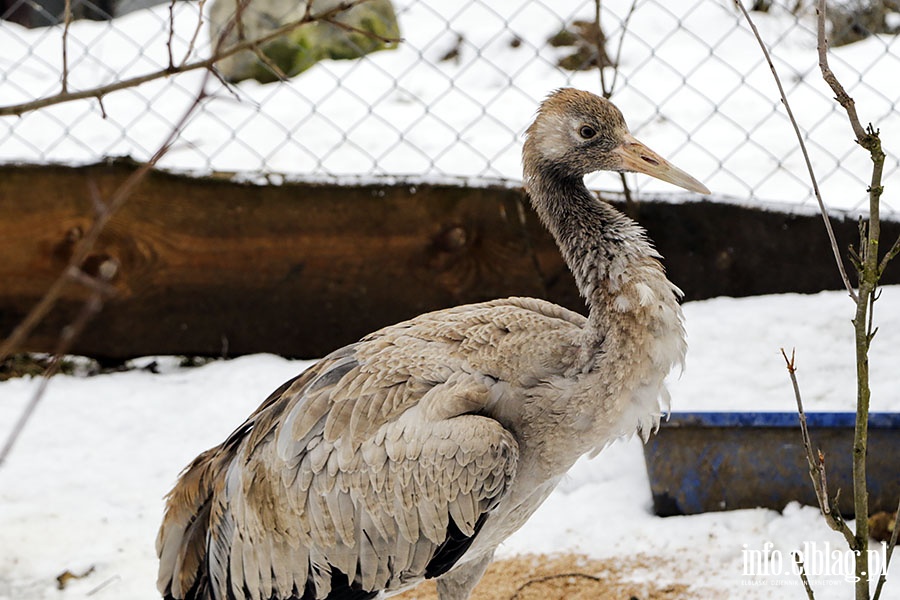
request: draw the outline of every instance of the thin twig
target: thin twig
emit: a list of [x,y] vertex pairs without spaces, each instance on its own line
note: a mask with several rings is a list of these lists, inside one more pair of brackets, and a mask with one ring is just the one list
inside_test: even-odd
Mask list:
[[174,8],[176,0],[170,0],[168,8],[169,22],[169,28],[166,46],[167,46],[168,62],[168,69],[171,70],[175,68],[172,46],[175,26],[174,21]]
[[882,589],[887,577],[887,573],[890,563],[894,548],[896,547],[898,540],[898,532],[900,532],[900,501],[898,501],[898,505],[895,516],[892,533],[886,550],[885,563],[880,574],[872,600],[879,600]]
[[[249,0],[243,0],[236,3],[235,13],[228,27],[236,28],[237,32],[237,38],[240,42],[246,40],[243,18],[244,11],[249,4]],[[223,32],[220,36],[220,42],[224,43],[224,38],[227,32]]]
[[624,39],[631,19],[636,7],[637,0],[633,0],[628,13],[622,25],[622,34],[620,35],[614,60],[614,68],[613,75],[609,90],[610,95],[612,94],[616,86],[619,73],[618,65],[619,65],[623,48]]
[[[619,71],[619,64],[627,25],[634,10],[636,0],[632,4],[631,8],[624,22],[613,64],[613,78],[608,88],[606,82],[603,65],[599,64],[599,57],[605,52],[604,41],[602,37],[601,16],[602,0],[595,0],[596,41],[601,88],[603,97],[608,99],[612,96]],[[633,198],[625,173],[620,171],[619,175],[625,200],[625,211],[631,218],[637,218],[637,206]]]
[[826,472],[824,456],[821,452],[815,453],[813,451],[796,372],[795,352],[793,350],[790,359],[782,347],[781,352],[784,358],[793,388],[798,411],[802,438],[807,457],[810,478],[812,480],[818,503],[827,523],[831,529],[842,534],[852,550],[856,547],[856,541],[854,535],[841,516],[839,511],[832,510],[832,505],[828,497]]
[[64,26],[62,38],[62,64],[61,93],[66,94],[68,91],[68,55],[67,46],[69,28],[72,20],[71,4],[71,0],[65,0],[64,19]]
[[799,552],[794,552],[793,554],[795,562],[798,565],[800,577],[809,600],[815,600],[815,596],[809,582],[804,563]]
[[352,33],[356,33],[377,41],[390,45],[391,44],[396,45],[402,42],[403,38],[394,38],[380,35],[371,31],[365,30],[353,25],[340,21],[333,17],[322,18],[321,21],[328,23],[336,27]]
[[102,582],[86,593],[86,596],[92,596],[96,594],[117,581],[121,580],[121,576],[117,574]]
[[55,95],[15,105],[0,107],[0,116],[18,115],[49,106],[80,99],[99,98],[116,91],[133,87],[152,81],[173,75],[201,69],[209,69],[217,62],[244,50],[250,49],[254,44],[261,44],[286,34],[307,23],[326,20],[366,0],[352,2],[343,2],[329,10],[313,15],[308,9],[303,17],[282,26],[257,39],[242,41],[214,52],[211,57],[177,66],[171,69],[167,67],[153,72],[90,89]]
[[760,46],[772,73],[790,121],[797,137],[807,168],[829,239],[837,266],[846,289],[853,300],[857,301],[858,297],[850,282],[840,255],[840,251],[818,185],[810,158],[798,124],[791,109],[778,74],[769,54],[768,50],[748,12],[740,0],[733,1],[743,14],[755,36]]
[[559,573],[538,577],[527,581],[519,586],[509,600],[516,600],[520,597],[520,593],[530,586],[557,579],[561,579],[578,578],[585,579],[589,581],[602,582],[603,580],[597,576],[576,572],[570,572],[566,573]]
[[260,62],[264,65],[281,81],[288,81],[288,76],[283,71],[263,50],[258,44],[254,44],[251,49]]
[[198,16],[198,21],[188,45],[188,48],[179,66],[182,67],[186,64],[195,48],[196,41],[202,28],[204,22],[203,18],[206,0],[200,0],[197,6]]
[[887,266],[887,264],[899,254],[900,254],[900,237],[898,237],[892,246],[884,256],[879,264],[879,277],[882,275]]
[[63,330],[49,366],[45,369],[40,383],[9,434],[0,452],[0,468],[4,463],[44,395],[50,380],[58,371],[64,355],[68,353],[72,345],[88,323],[102,309],[104,297],[109,291],[98,285],[94,287],[91,295],[86,301],[76,319]]
[[603,46],[601,23],[601,16],[602,0],[595,0],[595,21],[596,25],[595,44],[597,47],[597,59],[602,93],[604,98],[611,98],[612,90],[607,88],[605,77],[605,71],[602,64],[600,62],[600,51],[602,44]]
[[827,57],[827,39],[825,29],[825,0],[818,0],[816,5],[817,23],[817,39],[821,42],[817,45],[819,65],[823,78],[836,94],[836,99],[846,111],[857,140],[861,142],[865,136],[865,131],[861,125],[856,112],[854,100],[848,95],[830,68]]

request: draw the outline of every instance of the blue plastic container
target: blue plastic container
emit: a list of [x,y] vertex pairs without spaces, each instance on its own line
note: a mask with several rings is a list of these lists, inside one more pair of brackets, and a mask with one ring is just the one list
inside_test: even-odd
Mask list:
[[[693,413],[673,413],[646,445],[644,449],[656,515],[666,516],[736,509],[762,507],[780,510],[792,500],[816,507],[816,497],[809,475],[797,414],[768,412],[748,413],[697,412]],[[900,496],[900,413],[872,413],[869,419],[869,445],[867,467],[870,513],[895,510]],[[854,413],[806,413],[814,451],[820,448],[825,456],[829,496],[833,497],[840,490],[839,509],[847,519],[853,516],[851,455],[855,417]]]

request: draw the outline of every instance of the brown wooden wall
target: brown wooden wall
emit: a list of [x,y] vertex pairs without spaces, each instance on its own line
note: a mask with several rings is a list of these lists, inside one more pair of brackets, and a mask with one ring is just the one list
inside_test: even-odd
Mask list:
[[[368,185],[352,187],[302,183],[262,186],[152,172],[111,222],[96,247],[92,261],[111,256],[121,264],[115,283],[118,292],[75,344],[74,353],[116,359],[151,354],[234,355],[264,351],[299,357],[318,357],[379,327],[429,310],[510,295],[539,296],[581,311],[583,305],[550,236],[542,229],[521,189],[464,188],[447,185]],[[793,215],[710,202],[679,203],[645,202],[637,215],[664,256],[671,279],[684,290],[688,300],[724,295],[740,296],[787,291],[809,292],[840,287],[820,217]],[[7,335],[65,266],[75,240],[92,222],[91,186],[107,198],[135,167],[119,162],[77,168],[49,166],[0,166],[0,335]],[[76,313],[87,293],[72,285],[26,346],[27,350],[49,350]],[[841,244],[854,243],[858,234],[854,220],[834,222]],[[887,223],[883,230],[888,241],[900,234],[898,223]],[[887,272],[886,282],[900,282],[900,266]]]

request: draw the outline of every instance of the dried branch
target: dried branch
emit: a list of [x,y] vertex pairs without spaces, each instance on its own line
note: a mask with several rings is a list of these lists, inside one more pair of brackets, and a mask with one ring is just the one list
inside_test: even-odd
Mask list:
[[888,263],[897,256],[900,252],[900,237],[898,237],[892,246],[884,256],[879,264],[879,277],[882,275]]
[[794,552],[793,555],[795,562],[798,565],[800,577],[809,600],[815,600],[814,593],[810,585],[803,561],[799,552]]
[[633,14],[635,12],[637,0],[633,0],[622,26],[622,34],[619,38],[614,60],[614,68],[612,80],[610,83],[609,92],[610,96],[615,89],[619,73],[618,65],[620,64],[621,55],[625,36],[629,24]]
[[846,289],[853,300],[857,302],[858,296],[850,282],[840,255],[840,251],[821,195],[808,152],[797,122],[794,117],[776,69],[765,45],[757,29],[748,12],[740,0],[734,0],[735,5],[740,9],[754,34],[760,46],[772,73],[790,121],[797,137],[807,168],[829,239],[837,266]]
[[258,44],[255,44],[251,47],[253,52],[259,61],[263,64],[281,81],[288,81],[288,76],[283,71],[272,59],[267,56]]
[[566,573],[559,573],[533,578],[520,585],[516,590],[509,600],[515,600],[519,599],[522,592],[528,587],[548,581],[559,579],[572,579],[577,578],[584,579],[595,582],[602,582],[603,580],[596,576],[584,573],[576,572],[568,572]]
[[174,12],[175,0],[170,0],[168,8],[169,27],[167,41],[166,43],[168,59],[168,69],[175,69],[172,45],[175,27],[174,22]]
[[203,18],[206,0],[200,0],[197,6],[198,16],[198,21],[188,45],[188,48],[179,66],[182,67],[186,64],[195,48],[196,41],[202,28],[204,22]]
[[[596,24],[595,43],[597,47],[598,57],[598,67],[602,92],[604,98],[610,98],[613,90],[607,87],[604,68],[599,59],[600,53],[600,49],[603,44],[601,24],[601,18],[602,0],[595,0],[595,20]],[[624,29],[623,36],[619,36],[624,38]],[[616,72],[619,70],[616,68]],[[623,181],[624,184],[624,176]]]
[[817,0],[816,8],[817,20],[817,38],[820,42],[817,46],[819,65],[823,78],[835,92],[837,101],[845,109],[858,142],[866,136],[865,131],[861,125],[856,112],[854,100],[848,95],[830,68],[827,57],[827,40],[825,30],[825,0]]
[[138,86],[145,83],[173,75],[201,69],[210,69],[217,62],[244,50],[250,50],[254,45],[262,44],[284,35],[305,24],[320,21],[325,21],[367,0],[343,1],[331,9],[312,15],[309,10],[300,18],[271,31],[265,35],[253,40],[245,40],[224,48],[217,47],[211,57],[183,64],[172,68],[168,67],[142,75],[85,90],[58,94],[19,104],[0,107],[0,116],[18,115],[49,106],[76,100],[94,98],[100,99],[109,93]]
[[71,5],[71,0],[65,0],[64,25],[62,40],[62,66],[61,89],[61,93],[68,93],[68,43],[68,34],[70,25],[72,20]]
[[[604,98],[610,98],[614,91],[619,72],[619,67],[625,34],[630,19],[635,9],[637,0],[633,1],[622,27],[622,33],[619,37],[619,41],[613,63],[613,77],[608,88],[605,77],[605,71],[598,59],[598,66],[602,93]],[[625,173],[620,171],[619,175],[625,200],[625,211],[631,218],[637,218],[638,209],[631,192]],[[601,56],[604,49],[604,41],[602,37],[601,16],[602,0],[595,0],[596,37],[595,42],[597,46],[597,56]]]
[[[226,29],[237,28],[237,38],[240,42],[246,40],[243,18],[244,11],[249,4],[249,0],[242,0],[236,3],[236,8],[234,16]],[[228,33],[227,31],[220,33],[220,43],[224,43],[224,39]],[[304,17],[309,14],[308,8],[305,13]]]
[[365,30],[353,25],[340,21],[333,17],[322,18],[321,21],[326,22],[338,28],[351,33],[356,33],[376,41],[386,44],[398,44],[404,41],[400,38],[394,38],[380,35],[371,31]]
[[88,276],[79,269],[76,279],[87,284],[92,291],[75,320],[69,325],[64,328],[54,352],[52,361],[42,375],[41,382],[13,427],[0,452],[0,468],[4,463],[44,395],[50,380],[58,371],[64,355],[68,353],[73,343],[80,335],[88,323],[102,309],[104,298],[112,295],[115,291],[109,282],[115,274],[116,268],[101,269],[101,279],[95,279]]
[[856,540],[852,532],[838,511],[834,509],[828,496],[826,471],[824,456],[820,451],[813,453],[812,445],[796,373],[795,353],[793,349],[789,359],[785,351],[782,347],[781,352],[786,364],[793,388],[797,406],[803,443],[806,452],[810,478],[813,484],[819,506],[830,528],[842,534],[852,550],[856,548]]

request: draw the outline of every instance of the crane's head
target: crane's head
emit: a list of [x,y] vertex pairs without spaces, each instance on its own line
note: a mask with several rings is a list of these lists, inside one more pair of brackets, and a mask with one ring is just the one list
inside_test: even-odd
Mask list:
[[535,120],[528,130],[523,156],[526,171],[539,170],[554,172],[564,177],[581,176],[600,170],[643,173],[700,194],[710,194],[709,190],[701,183],[657,154],[631,135],[618,108],[609,101],[586,91],[564,88],[551,93],[541,105]]

